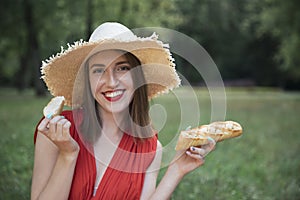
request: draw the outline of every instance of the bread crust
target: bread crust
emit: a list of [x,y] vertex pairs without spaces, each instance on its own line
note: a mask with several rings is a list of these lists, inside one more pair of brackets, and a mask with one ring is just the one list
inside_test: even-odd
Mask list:
[[48,104],[44,107],[43,112],[44,116],[50,118],[55,116],[60,115],[63,109],[65,101],[65,98],[62,96],[57,96],[53,98],[52,98]]
[[241,135],[243,131],[242,126],[238,123],[234,121],[217,121],[211,123],[207,125],[203,125],[189,130],[181,131],[178,140],[175,150],[182,150],[187,149],[192,146],[200,146],[208,143],[208,137],[209,137],[213,139],[217,142],[223,141],[223,140],[240,136]]
[[218,122],[214,122],[208,125],[205,125],[198,127],[199,131],[205,135],[205,136],[213,138],[216,142],[218,142],[223,141],[223,140],[232,138],[237,137],[241,135],[243,131],[242,126],[238,123],[234,121],[216,121]]
[[181,131],[180,135],[179,136],[177,144],[175,148],[175,150],[180,150],[187,149],[192,146],[198,146],[203,145],[208,143],[208,138],[205,136],[201,134],[195,129],[190,129],[192,130]]

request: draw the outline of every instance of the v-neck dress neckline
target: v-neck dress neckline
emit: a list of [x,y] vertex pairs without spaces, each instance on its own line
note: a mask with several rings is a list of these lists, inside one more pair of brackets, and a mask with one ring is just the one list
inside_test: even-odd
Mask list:
[[[96,194],[94,196],[93,194],[97,172],[95,158],[93,154],[83,143],[80,138],[80,133],[78,133],[78,126],[73,125],[83,120],[81,118],[74,120],[72,111],[65,111],[61,114],[71,122],[70,134],[79,145],[80,149],[77,160],[69,195],[69,200],[83,200],[81,199],[89,200],[112,199],[122,200],[127,199],[139,199],[143,188],[145,173],[152,162],[155,156],[157,145],[157,135],[146,139],[140,140],[128,134],[124,133],[116,151],[113,156],[110,163],[105,172],[99,184]],[[36,141],[37,127],[34,138]]]

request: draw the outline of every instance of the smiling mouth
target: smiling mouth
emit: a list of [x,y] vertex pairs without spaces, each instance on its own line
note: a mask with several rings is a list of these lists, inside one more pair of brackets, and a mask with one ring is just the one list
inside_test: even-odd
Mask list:
[[113,102],[119,100],[123,95],[125,91],[126,90],[117,90],[113,91],[107,91],[102,93],[107,100],[111,102]]

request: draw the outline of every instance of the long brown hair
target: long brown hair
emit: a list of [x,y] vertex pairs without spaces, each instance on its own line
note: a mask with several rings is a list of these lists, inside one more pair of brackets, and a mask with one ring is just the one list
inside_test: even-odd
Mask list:
[[[129,113],[130,117],[126,122],[126,132],[140,139],[144,138],[148,138],[153,136],[153,131],[150,124],[148,95],[147,86],[145,79],[144,74],[142,70],[141,63],[132,53],[120,50],[116,50],[122,52],[128,61],[131,67],[130,71],[133,81],[135,90],[133,96],[131,103],[129,105]],[[83,110],[83,120],[80,126],[80,131],[83,137],[86,142],[93,143],[100,136],[102,127],[102,123],[100,112],[98,108],[98,104],[93,95],[91,90],[89,78],[89,58],[83,65],[84,67],[84,74],[83,72],[84,80],[83,102],[82,106]]]

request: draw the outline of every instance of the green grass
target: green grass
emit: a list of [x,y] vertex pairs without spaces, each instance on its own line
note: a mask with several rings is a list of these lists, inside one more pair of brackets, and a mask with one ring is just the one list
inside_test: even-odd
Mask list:
[[48,98],[41,99],[35,98],[32,93],[27,91],[23,94],[19,94],[14,91],[11,91],[7,89],[1,89],[0,95],[0,122],[1,132],[0,149],[1,147],[0,156],[0,199],[30,199],[30,189],[33,160],[33,134],[35,126],[41,116],[43,105],[47,102]]
[[[227,89],[227,110],[226,119],[230,119],[235,120],[241,123],[244,129],[244,133],[242,137],[222,142],[218,144],[215,151],[209,155],[206,159],[205,165],[186,176],[177,188],[173,195],[173,199],[234,199],[238,200],[243,199],[299,199],[300,193],[300,158],[298,154],[300,150],[300,135],[298,130],[300,113],[300,93],[284,93],[279,91],[267,90],[255,90],[251,91],[243,90],[231,90]],[[201,123],[206,123],[209,121],[210,105],[209,95],[202,91],[197,91],[207,108],[201,109],[204,112]]]
[[[231,119],[240,122],[244,129],[244,133],[241,137],[219,143],[215,151],[208,156],[203,166],[187,175],[174,192],[172,199],[228,199],[232,200],[249,199],[299,199],[300,193],[300,147],[299,119],[300,115],[300,93],[289,93],[269,89],[259,90],[227,89],[227,108],[226,119]],[[20,94],[12,90],[0,89],[0,125],[1,131],[0,150],[0,199],[29,199],[30,195],[31,176],[33,163],[33,133],[35,126],[42,114],[42,109],[50,97],[40,98],[35,98],[31,91]],[[160,141],[166,146],[174,141],[174,136],[178,131],[182,112],[180,108],[181,104],[176,99],[174,95],[167,95],[153,101],[152,104],[161,104],[165,110],[166,123],[159,134]],[[201,123],[206,123],[210,121],[210,100],[208,92],[198,89],[196,93],[199,99]],[[184,104],[189,104],[189,95],[185,96]],[[193,113],[194,107],[184,112]],[[158,177],[161,178],[165,169],[164,167]],[[161,122],[153,120],[156,125]],[[186,94],[182,88],[181,94]],[[182,123],[182,127],[187,125]]]

